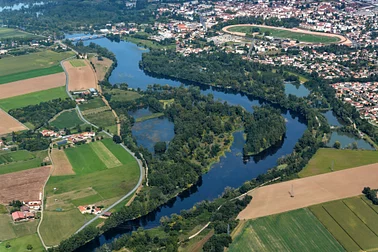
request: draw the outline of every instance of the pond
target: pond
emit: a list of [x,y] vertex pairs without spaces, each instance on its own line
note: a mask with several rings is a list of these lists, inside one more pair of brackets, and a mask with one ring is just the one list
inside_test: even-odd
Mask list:
[[298,85],[298,86],[293,84],[289,82],[286,82],[285,85],[285,94],[288,95],[290,94],[294,95],[298,97],[305,97],[309,95],[310,93],[310,91],[303,85]]
[[336,117],[335,113],[331,110],[328,111],[324,113],[322,113],[327,120],[327,122],[328,122],[330,126],[334,126],[338,127],[339,126],[343,126],[342,122]]
[[327,145],[331,147],[333,146],[336,141],[339,141],[341,145],[341,148],[347,148],[347,147],[355,142],[356,142],[359,149],[374,150],[375,150],[369,143],[362,139],[358,138],[355,136],[354,135],[342,132],[332,132],[331,137]]

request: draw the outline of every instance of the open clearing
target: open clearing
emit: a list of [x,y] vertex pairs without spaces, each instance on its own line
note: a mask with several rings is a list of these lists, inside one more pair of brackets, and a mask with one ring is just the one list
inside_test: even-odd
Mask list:
[[78,125],[82,125],[83,123],[79,117],[76,110],[74,109],[70,111],[65,111],[58,116],[50,122],[50,125],[57,128],[62,129],[66,128],[69,129],[74,127]]
[[31,93],[13,97],[0,100],[0,108],[5,109],[3,110],[8,111],[11,109],[19,108],[28,106],[29,105],[34,105],[39,104],[39,103],[61,98],[62,99],[68,98],[68,96],[65,90],[64,86],[60,87],[45,90]]
[[52,153],[51,151],[51,156],[53,163],[54,167],[52,174],[52,176],[68,175],[75,174],[71,165],[71,164],[67,158],[67,157],[64,151],[53,148]]
[[25,130],[29,129],[17,120],[11,116],[1,109],[0,110],[0,135],[4,135],[9,133]]
[[50,172],[51,166],[46,166],[38,168],[32,169],[1,175],[0,176],[0,203],[6,204],[13,200],[35,200],[39,199],[39,195],[42,190],[44,184]]
[[239,36],[246,36],[246,34],[251,33],[251,28],[255,27],[259,28],[261,32],[270,31],[270,36],[280,38],[286,38],[294,40],[298,40],[302,42],[311,43],[325,43],[323,44],[336,43],[350,45],[352,44],[350,40],[340,35],[328,33],[317,32],[299,29],[297,28],[290,29],[286,28],[262,25],[242,24],[237,25],[233,25],[225,27],[222,29],[224,32]]
[[97,77],[98,80],[100,81],[104,80],[104,78],[106,74],[110,68],[113,63],[113,61],[107,58],[103,57],[102,56],[102,60],[98,60],[98,57],[92,57],[90,60],[93,64],[94,65]]
[[13,82],[6,84],[0,85],[0,99],[3,99],[21,95],[35,92],[45,90],[62,86],[66,85],[65,84],[66,77],[64,73],[55,74],[44,76]]
[[[0,252],[10,252],[8,251],[17,252],[23,252],[28,251],[27,246],[28,244],[32,245],[33,249],[32,251],[35,252],[41,252],[45,251],[43,246],[37,234],[33,234],[14,239],[0,244]],[[8,242],[11,246],[10,250],[5,247]]]
[[308,209],[301,209],[281,214],[259,218],[255,220],[249,220],[244,226],[242,231],[237,235],[230,246],[229,251],[288,251],[344,251],[343,247],[338,243],[317,219]]
[[[261,187],[251,192],[253,199],[249,205],[238,215],[238,219],[252,219],[288,211],[305,207],[329,201],[356,196],[361,194],[364,187],[368,186],[372,188],[378,188],[378,163],[376,164],[368,165],[350,169],[293,180],[284,182]],[[290,197],[290,192],[293,185],[294,197]]]
[[319,205],[309,207],[314,214],[331,233],[343,246],[348,251],[373,250],[378,248],[378,206],[373,205],[372,203],[363,196],[362,196],[325,203]]
[[97,89],[97,79],[90,65],[84,60],[81,61],[86,65],[82,67],[74,67],[69,61],[65,61],[63,64],[69,76],[69,80],[68,87],[69,91],[71,91],[86,90],[90,88],[94,88]]
[[345,149],[341,150],[330,148],[325,148],[323,149],[319,149],[316,153],[311,159],[303,170],[298,173],[301,178],[325,173],[331,172],[331,168],[333,164],[333,170],[336,171],[356,167],[369,164],[378,163],[378,151],[358,150],[351,150]]

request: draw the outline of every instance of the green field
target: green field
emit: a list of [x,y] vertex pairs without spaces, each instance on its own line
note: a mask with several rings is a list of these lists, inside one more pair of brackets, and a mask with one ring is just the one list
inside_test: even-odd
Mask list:
[[[64,176],[51,176],[45,188],[47,201],[46,206],[46,210],[52,212],[48,219],[44,220],[41,227],[44,230],[42,234],[44,238],[49,245],[54,245],[60,242],[63,237],[68,237],[82,225],[84,220],[78,219],[84,216],[75,208],[80,205],[91,204],[97,203],[106,206],[108,206],[131,190],[137,183],[139,176],[139,168],[135,159],[119,145],[115,144],[111,139],[106,139],[99,142],[94,142],[73,148],[64,149],[68,158],[71,163],[76,174]],[[72,220],[68,217],[66,222],[61,223],[60,216],[64,216],[65,211],[75,215]],[[114,167],[115,163],[120,164],[116,167],[108,169],[107,165]],[[61,208],[64,212],[56,212],[56,208]],[[106,152],[98,156],[97,151]]]
[[[36,233],[30,235],[15,239],[6,242],[0,243],[0,252],[10,252],[8,251],[17,252],[23,252],[30,251],[26,249],[29,244],[33,246],[31,251],[36,252],[43,252],[45,251],[43,246],[37,234]],[[12,246],[11,247],[7,249],[6,246],[7,242],[8,243]]]
[[308,209],[300,209],[294,211],[260,218],[253,220],[249,220],[245,225],[243,229],[234,239],[229,249],[230,252],[243,251],[296,251],[300,252],[309,251],[344,251],[343,248],[332,236]]
[[74,59],[69,61],[72,66],[75,67],[82,67],[86,66],[85,61],[80,59]]
[[319,149],[306,166],[301,172],[298,173],[299,177],[306,177],[324,173],[331,172],[331,168],[333,163],[333,170],[336,171],[356,167],[370,164],[374,163],[378,163],[378,151],[358,150],[346,150],[348,149],[341,150],[330,148],[325,148],[323,149]]
[[370,203],[365,201],[362,196],[330,202],[310,207],[310,209],[322,223],[343,246],[348,251],[371,250],[376,250],[378,247],[378,215]]
[[24,236],[30,235],[35,233],[37,229],[38,221],[34,220],[27,222],[18,223],[14,224],[12,220],[11,215],[7,213],[8,214],[0,214],[0,242],[3,241],[13,239]]
[[96,98],[88,100],[86,103],[82,104],[79,105],[81,111],[85,111],[86,110],[98,108],[106,106],[106,105],[101,98],[97,97]]
[[119,101],[121,102],[132,101],[141,97],[143,97],[138,93],[133,91],[129,91],[118,89],[105,89],[104,92],[111,95],[110,101]]
[[61,98],[63,99],[68,98],[66,91],[64,86],[60,87],[59,87],[41,91],[31,93],[14,97],[4,99],[0,100],[0,108],[7,112],[11,109],[19,108],[28,106],[29,105],[35,105],[37,104],[55,99]]
[[[290,31],[284,30],[278,28],[274,28],[256,27],[259,28],[261,33],[270,32],[269,36],[285,39],[298,40],[301,42],[316,43],[335,43],[339,41],[339,38],[335,37],[330,37],[319,35],[308,34]],[[232,27],[228,29],[229,31],[234,32],[240,32],[248,34],[252,34],[252,27],[255,27],[253,26],[240,26],[238,27]]]
[[0,40],[12,38],[19,38],[34,39],[43,38],[40,36],[34,35],[30,33],[29,33],[19,30],[8,28],[0,28]]
[[97,113],[89,114],[84,116],[88,121],[96,125],[105,129],[110,126],[116,125],[116,120],[113,113],[112,112],[108,110],[109,111],[105,111]]
[[43,76],[63,72],[63,68],[59,65],[58,65],[50,67],[41,69],[27,71],[25,72],[18,73],[2,76],[0,76],[0,84],[4,84],[6,83],[13,82],[21,80]]
[[68,128],[66,129],[72,128],[78,125],[82,125],[83,123],[79,117],[75,109],[70,111],[66,111],[62,113],[52,121],[50,123],[51,126],[61,129]]
[[33,153],[21,150],[21,151],[12,152],[8,152],[0,155],[0,175],[29,169],[34,168],[40,167],[43,160],[47,155],[47,151],[42,151]]

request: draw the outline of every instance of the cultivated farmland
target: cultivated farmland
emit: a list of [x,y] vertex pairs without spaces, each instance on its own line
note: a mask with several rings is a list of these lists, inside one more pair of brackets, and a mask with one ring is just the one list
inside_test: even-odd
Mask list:
[[85,61],[81,59],[71,59],[73,60],[69,60],[70,64],[74,67],[85,67],[86,65]]
[[[14,239],[0,244],[0,252],[6,252],[10,251],[15,252],[21,252],[28,251],[27,246],[28,244],[32,245],[33,249],[32,251],[39,252],[45,251],[43,246],[37,234],[35,233],[33,234]],[[11,248],[9,249],[5,247],[8,242],[11,246]]]
[[68,175],[75,174],[72,168],[71,164],[67,158],[67,157],[64,151],[60,150],[58,150],[54,148],[51,153],[51,157],[54,165],[53,170],[52,176]]
[[0,100],[0,108],[5,109],[3,110],[8,111],[11,109],[20,108],[25,107],[29,105],[34,105],[39,104],[39,103],[61,98],[62,99],[68,98],[68,96],[65,90],[64,86],[60,87],[59,87],[41,91],[31,93],[13,97]]
[[331,166],[335,172],[341,170],[369,164],[378,163],[378,151],[358,150],[349,150],[347,149],[341,150],[330,148],[326,148],[324,149],[319,149],[306,166],[298,175],[301,177],[306,177],[326,173],[331,172]]
[[47,155],[46,151],[33,152],[29,152],[24,150],[12,152],[6,152],[0,155],[0,174],[4,174],[9,173],[40,167],[42,162],[46,159]]
[[46,180],[50,172],[51,167],[48,166],[38,168],[1,175],[0,176],[0,203],[6,204],[15,199],[24,200],[39,199],[39,195]]
[[363,198],[365,196],[356,197],[322,204],[310,207],[310,209],[322,223],[344,247],[347,251],[370,250],[378,249],[378,215],[370,202],[366,202]]
[[[63,64],[65,68],[68,73],[69,77],[68,89],[71,91],[86,90],[90,88],[94,88],[97,89],[97,79],[92,68],[91,67],[88,63],[88,62],[83,60],[82,62],[86,65],[85,66],[79,67],[75,67],[69,62],[71,61],[65,61]],[[77,63],[74,64],[77,65]]]
[[110,68],[113,63],[113,61],[107,58],[104,58],[103,56],[102,60],[98,60],[98,57],[92,57],[90,60],[95,67],[97,78],[100,81],[104,80],[104,78],[106,74]]
[[0,84],[2,84],[24,80],[28,79],[35,78],[47,75],[51,75],[59,73],[61,73],[63,70],[60,65],[56,65],[51,67],[33,70],[27,71],[24,72],[11,74],[3,76],[0,76]]
[[19,30],[8,28],[0,28],[0,40],[12,38],[23,38],[32,39],[43,38],[40,36],[34,35],[30,33],[29,33]]
[[235,238],[229,249],[230,252],[237,251],[302,251],[344,251],[343,248],[332,236],[308,209],[301,209],[293,211],[266,217],[259,218],[255,220],[249,220],[245,225],[242,230]]
[[102,142],[100,142],[98,141],[90,145],[93,150],[104,164],[105,164],[107,168],[113,168],[122,165],[122,164],[111,152]]
[[0,135],[4,135],[10,133],[25,130],[28,128],[14,118],[1,109],[0,110]]
[[[378,164],[373,164],[350,169],[298,179],[261,187],[251,192],[253,199],[249,205],[237,215],[239,219],[250,219],[279,213],[309,206],[334,200],[356,196],[360,195],[363,188],[366,186],[373,188],[378,188]],[[290,197],[291,186],[293,189],[294,197]]]
[[50,125],[57,128],[62,129],[67,128],[67,129],[75,127],[75,126],[83,124],[83,123],[79,117],[76,110],[72,110],[70,111],[65,111],[58,116],[50,122]]
[[13,82],[6,84],[0,85],[0,99],[3,99],[22,95],[35,92],[54,88],[66,85],[65,84],[66,77],[64,73],[58,73],[56,74],[49,75],[18,81]]

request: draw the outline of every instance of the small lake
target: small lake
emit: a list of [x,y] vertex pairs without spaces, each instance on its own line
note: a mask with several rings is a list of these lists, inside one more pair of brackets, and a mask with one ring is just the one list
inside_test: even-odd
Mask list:
[[339,141],[341,145],[341,148],[346,148],[354,142],[356,142],[359,149],[374,150],[375,150],[369,143],[362,139],[358,138],[355,136],[351,134],[340,132],[332,132],[332,134],[330,140],[327,145],[331,147],[333,146],[336,141]]
[[305,97],[309,95],[310,93],[310,91],[303,85],[301,85],[297,86],[291,83],[287,82],[285,84],[285,94],[287,95],[291,94],[296,96],[299,97]]
[[335,113],[331,110],[328,111],[324,113],[322,113],[327,120],[327,122],[328,122],[330,126],[343,126],[342,122],[336,117]]
[[146,116],[152,115],[153,113],[148,109],[150,108],[143,108],[133,111],[128,111],[128,114],[136,119]]

